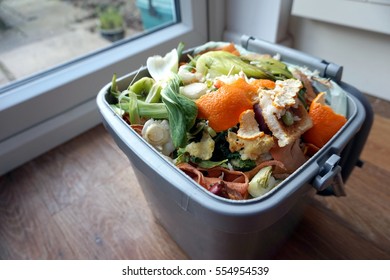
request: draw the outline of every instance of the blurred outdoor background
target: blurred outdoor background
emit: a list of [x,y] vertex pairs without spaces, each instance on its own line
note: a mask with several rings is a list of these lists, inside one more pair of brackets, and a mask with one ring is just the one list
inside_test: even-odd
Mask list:
[[[159,26],[172,23],[175,17],[173,1],[155,0],[26,0],[0,0],[0,87],[16,80],[44,71],[53,67],[106,47],[120,40],[126,39]],[[103,25],[112,25],[110,30],[103,33]]]

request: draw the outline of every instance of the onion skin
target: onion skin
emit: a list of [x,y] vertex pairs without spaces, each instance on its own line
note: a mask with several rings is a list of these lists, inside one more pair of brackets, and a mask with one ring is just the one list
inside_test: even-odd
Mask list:
[[218,182],[217,182],[211,185],[209,189],[210,192],[218,196],[220,196],[225,198],[229,198],[229,197],[226,190],[226,184],[222,181]]
[[267,125],[264,119],[262,114],[262,110],[259,104],[254,104],[253,109],[255,114],[255,118],[259,126],[260,131],[262,131],[266,134],[272,134]]

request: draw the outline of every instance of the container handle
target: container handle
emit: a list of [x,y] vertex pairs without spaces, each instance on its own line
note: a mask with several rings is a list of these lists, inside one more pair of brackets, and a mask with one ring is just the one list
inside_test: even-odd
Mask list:
[[317,190],[319,195],[334,195],[338,197],[346,195],[343,180],[341,174],[341,166],[338,164],[341,159],[339,155],[332,154],[320,169],[319,174],[314,178],[312,183],[313,187]]
[[320,58],[312,56],[298,50],[287,47],[283,45],[275,44],[246,35],[241,35],[241,46],[247,50],[250,51],[262,52],[270,54],[280,54],[284,61],[305,66],[312,70],[316,70],[319,71],[321,76],[324,77],[329,78],[337,82],[341,81],[343,69],[343,67],[334,63],[326,61]]

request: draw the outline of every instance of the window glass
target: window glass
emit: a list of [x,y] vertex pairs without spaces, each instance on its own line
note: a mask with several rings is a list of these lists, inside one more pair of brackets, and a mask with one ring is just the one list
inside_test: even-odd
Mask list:
[[0,88],[10,83],[65,63],[101,49],[132,39],[136,36],[157,30],[177,22],[179,17],[175,0],[40,0],[0,0]]
[[[126,32],[125,38],[112,42],[98,36],[97,12],[91,21],[78,19],[68,26],[64,22],[53,29],[52,24],[60,22],[65,17],[76,17],[76,11],[72,14],[65,8],[72,4],[74,9],[83,13],[88,4],[100,4],[104,0],[36,0],[0,0],[0,17],[2,21],[0,35],[0,59],[0,74],[4,82],[0,87],[0,176],[35,157],[95,126],[102,122],[96,107],[96,96],[100,89],[111,80],[112,74],[116,73],[118,77],[139,69],[150,55],[166,53],[177,46],[178,42],[185,42],[186,47],[190,48],[206,42],[208,39],[207,0],[155,0],[144,2],[132,0],[134,11],[138,11],[140,28],[133,33]],[[10,29],[20,23],[23,14],[27,13],[24,19],[28,28],[36,26],[37,18],[42,9],[48,9],[59,3],[63,5],[60,11],[51,10],[44,24],[34,30],[40,36],[32,40],[32,34],[27,34],[20,26],[15,41],[12,45],[6,39],[10,34]],[[94,45],[95,49],[87,50],[82,54],[78,50],[94,39],[90,36],[73,40],[78,32],[86,34],[95,32],[95,40],[104,41],[104,46]],[[22,69],[35,66],[33,74],[25,73],[17,78],[14,70],[18,67]],[[33,54],[26,54],[44,39],[52,43],[45,48],[41,47]],[[55,40],[65,30],[71,32],[66,41],[59,43]],[[143,19],[142,8],[151,22],[157,16],[156,23],[144,27],[148,19]],[[87,25],[87,21],[92,25],[91,30],[81,31],[74,26]],[[63,59],[48,66],[43,64],[61,55]],[[9,8],[19,3],[29,3],[23,8],[13,9]],[[14,13],[14,22],[5,19],[7,14]],[[172,18],[162,14],[171,7]],[[69,49],[73,49],[72,56],[65,56]],[[15,59],[9,63],[4,66],[4,60]],[[119,1],[106,1],[105,3],[119,3]],[[149,2],[154,7],[149,9]],[[33,59],[38,59],[32,63]]]

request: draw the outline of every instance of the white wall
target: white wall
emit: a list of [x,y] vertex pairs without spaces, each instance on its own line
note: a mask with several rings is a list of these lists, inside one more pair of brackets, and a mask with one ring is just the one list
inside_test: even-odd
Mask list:
[[[343,81],[351,84],[364,92],[390,101],[390,31],[387,27],[390,23],[389,5],[379,5],[373,6],[361,1],[329,0],[330,1],[315,0],[246,0],[240,1],[234,0],[224,0],[225,8],[225,27],[221,40],[237,42],[242,34],[250,35],[270,42],[283,44],[303,51],[312,55],[343,66]],[[296,8],[298,3],[304,9],[307,17],[290,16],[292,6]],[[308,17],[314,18],[318,16],[322,21],[310,19]],[[359,28],[348,27],[348,25],[358,25]],[[370,17],[372,22],[363,22]],[[329,22],[338,21],[338,25]],[[328,13],[324,19],[325,9]],[[362,10],[369,13],[365,15]],[[337,6],[332,8],[332,3]],[[322,5],[319,10],[317,5]],[[307,11],[310,7],[313,11]],[[360,12],[355,15],[356,10]]]
[[289,18],[288,16],[290,12],[292,0],[246,0],[242,1],[232,0],[226,0],[226,4],[225,31],[222,38],[226,41],[239,42],[239,39],[243,34],[248,35],[274,43],[281,43],[287,45],[291,43],[291,39],[288,35],[288,26]]
[[[351,84],[360,90],[371,95],[390,101],[390,35],[383,32],[370,31],[367,29],[356,28],[310,19],[303,17],[291,16],[289,30],[293,38],[293,47],[308,53],[338,64],[344,66],[343,77],[343,81]],[[390,13],[385,21],[390,21]],[[348,10],[344,12],[348,15]]]

